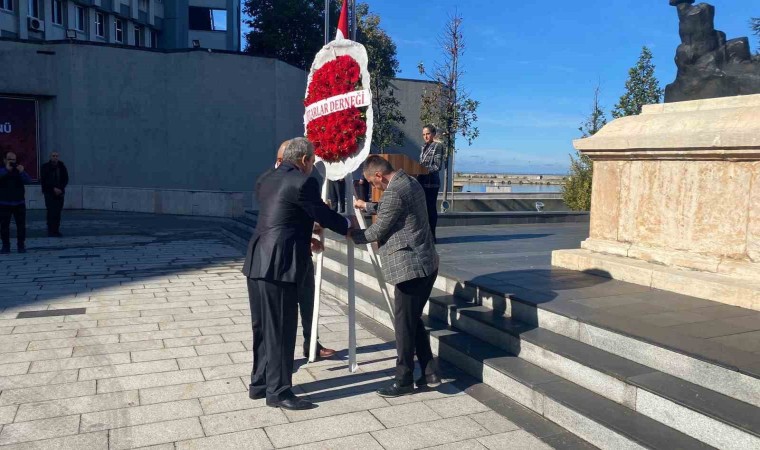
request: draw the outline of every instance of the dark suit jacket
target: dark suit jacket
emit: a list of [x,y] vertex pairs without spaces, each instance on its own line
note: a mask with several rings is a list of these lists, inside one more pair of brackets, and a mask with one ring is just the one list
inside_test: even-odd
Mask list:
[[69,180],[68,172],[66,167],[62,161],[58,161],[59,177],[56,183],[55,172],[56,167],[50,162],[46,162],[41,166],[40,175],[40,180],[43,193],[48,194],[54,194],[54,188],[58,188],[65,192],[65,190]]
[[259,205],[258,222],[249,244],[245,262],[242,271],[248,278],[297,283],[302,281],[311,258],[310,245],[312,232],[315,220],[323,227],[343,235],[347,234],[348,224],[345,218],[331,210],[321,199],[317,180],[304,174],[293,164],[284,161],[277,169],[266,171],[257,181],[256,194]]

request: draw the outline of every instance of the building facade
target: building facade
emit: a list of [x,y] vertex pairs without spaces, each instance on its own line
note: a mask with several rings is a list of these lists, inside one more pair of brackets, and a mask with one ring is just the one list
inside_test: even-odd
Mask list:
[[[273,164],[277,147],[283,140],[304,134],[303,101],[308,73],[278,60],[237,53],[193,49],[153,51],[126,46],[95,44],[81,40],[37,41],[0,38],[0,126],[0,152],[13,150],[30,172],[48,159],[51,151],[58,151],[69,169],[70,185],[67,190],[66,207],[162,213],[232,216],[243,214],[245,208],[256,208],[253,193],[256,178]],[[420,97],[426,83],[412,80],[393,80],[393,85],[407,121],[401,128],[405,135],[404,144],[388,151],[418,157],[421,140]],[[44,208],[39,188],[27,187],[27,207]],[[33,108],[23,114],[23,110],[31,104]]]
[[232,51],[240,51],[240,3],[230,0],[0,0],[0,37],[39,41],[80,40],[111,44],[162,49],[177,49],[195,47]]

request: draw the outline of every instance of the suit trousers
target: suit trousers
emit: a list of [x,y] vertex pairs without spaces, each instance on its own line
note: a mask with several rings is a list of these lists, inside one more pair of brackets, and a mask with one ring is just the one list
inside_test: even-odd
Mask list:
[[428,335],[421,317],[438,274],[437,270],[430,275],[402,282],[396,285],[395,290],[394,313],[394,323],[397,353],[396,379],[403,387],[413,383],[414,363],[415,352],[422,372],[425,376],[436,372],[436,368],[433,362],[433,356]]
[[56,195],[52,193],[45,193],[44,196],[47,213],[47,227],[48,233],[58,233],[59,231],[61,219],[61,215],[64,204],[64,195]]
[[424,187],[423,189],[425,193],[428,217],[429,224],[434,239],[436,239],[436,229],[438,217],[437,204],[438,194],[441,187]]
[[251,311],[253,335],[253,365],[250,388],[250,394],[259,394],[266,393],[267,402],[278,402],[294,396],[291,389],[297,326],[298,293],[297,284],[251,278],[247,279]]
[[[304,354],[308,353],[310,343],[314,305],[315,281],[314,267],[313,263],[309,260],[307,272],[304,279],[298,289],[298,302],[304,340]],[[321,348],[318,343],[317,349]]]
[[26,233],[26,208],[24,204],[11,206],[7,205],[0,205],[0,236],[2,240],[2,246],[9,249],[10,243],[10,226],[11,218],[14,217],[17,231],[17,242],[19,247],[24,246]]

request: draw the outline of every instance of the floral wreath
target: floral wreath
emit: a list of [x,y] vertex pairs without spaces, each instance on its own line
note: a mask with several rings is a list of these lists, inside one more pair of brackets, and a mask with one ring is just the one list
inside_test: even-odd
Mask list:
[[[307,123],[306,135],[315,147],[315,154],[327,162],[343,161],[347,158],[355,155],[359,147],[360,142],[364,140],[367,131],[366,116],[367,107],[350,106],[349,108],[318,117]],[[352,92],[361,90],[360,75],[360,68],[358,63],[348,55],[343,55],[325,64],[314,73],[304,105],[309,106],[323,100]]]
[[361,44],[348,40],[335,40],[326,45],[316,56],[310,72],[304,101],[305,111],[304,117],[305,135],[314,146],[317,159],[325,162],[327,177],[332,180],[342,179],[347,175],[358,169],[369,153],[373,125],[372,108],[369,73],[367,69],[368,60],[366,50]]

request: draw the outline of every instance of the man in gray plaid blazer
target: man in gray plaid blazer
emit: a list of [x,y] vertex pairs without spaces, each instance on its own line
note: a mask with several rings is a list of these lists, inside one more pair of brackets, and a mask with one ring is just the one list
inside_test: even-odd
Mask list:
[[350,236],[357,245],[376,241],[379,246],[379,255],[386,280],[395,286],[394,305],[397,358],[396,376],[392,384],[377,391],[381,396],[392,397],[414,393],[414,356],[416,352],[423,374],[415,383],[421,388],[440,383],[427,334],[421,317],[437,276],[439,260],[429,224],[424,190],[417,180],[409,176],[402,170],[395,171],[388,161],[376,155],[372,155],[365,161],[364,176],[373,187],[384,191],[379,203],[366,203],[360,199],[355,202],[356,207],[377,215],[377,222],[365,230],[353,229]]

